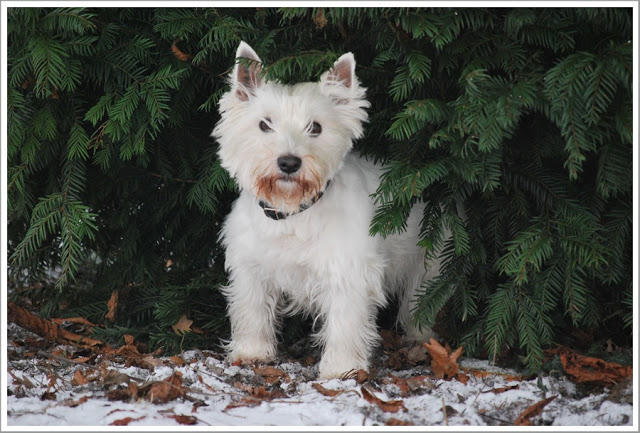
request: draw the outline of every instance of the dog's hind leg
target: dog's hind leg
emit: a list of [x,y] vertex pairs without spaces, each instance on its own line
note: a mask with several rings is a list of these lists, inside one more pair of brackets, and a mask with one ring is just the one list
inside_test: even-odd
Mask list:
[[428,281],[440,274],[440,262],[437,260],[430,263],[429,267],[426,271],[420,268],[415,268],[407,277],[406,282],[406,286],[400,296],[400,302],[398,316],[398,320],[405,332],[404,339],[410,342],[428,342],[430,338],[437,336],[433,330],[427,327],[421,325],[414,320],[414,310],[416,306],[419,291],[424,282]]

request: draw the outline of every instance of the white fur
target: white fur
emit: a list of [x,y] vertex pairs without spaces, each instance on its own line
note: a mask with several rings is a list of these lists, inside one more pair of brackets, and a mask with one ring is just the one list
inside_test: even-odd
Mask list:
[[[417,246],[422,209],[416,206],[410,214],[406,232],[385,238],[369,235],[369,225],[376,209],[371,196],[379,185],[380,167],[349,153],[354,139],[362,135],[362,123],[367,120],[365,93],[357,80],[353,55],[349,53],[342,56],[318,83],[306,83],[290,86],[259,79],[260,64],[241,70],[242,65],[236,65],[232,77],[232,88],[220,100],[221,119],[212,134],[218,140],[221,163],[238,182],[241,192],[225,222],[221,235],[226,249],[226,268],[230,275],[230,285],[225,289],[232,331],[228,348],[230,361],[272,360],[276,352],[276,331],[279,317],[285,313],[302,311],[320,319],[316,337],[324,349],[319,368],[320,378],[338,377],[351,369],[367,369],[372,348],[379,338],[375,322],[377,309],[385,304],[390,294],[400,295],[400,321],[411,339],[428,339],[431,330],[419,330],[411,323],[410,312],[415,293],[425,279],[438,274],[438,263],[425,270],[423,250]],[[276,191],[270,202],[281,211],[296,213],[302,204],[309,204],[315,189],[297,195],[299,178],[306,176],[314,180],[325,194],[307,210],[277,221],[267,217],[259,205],[260,179],[266,176],[275,179]],[[302,159],[301,170],[288,180],[281,179],[276,158],[283,155],[296,155]],[[236,56],[260,60],[248,45],[241,43]],[[322,132],[316,136],[309,135],[311,121],[322,125]],[[271,132],[263,132],[258,125],[266,118],[270,119]]]

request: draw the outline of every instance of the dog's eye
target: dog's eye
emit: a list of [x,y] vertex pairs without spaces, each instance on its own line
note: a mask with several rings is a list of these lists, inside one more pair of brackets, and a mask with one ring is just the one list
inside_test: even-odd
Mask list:
[[[259,127],[262,132],[273,132],[273,130],[264,120],[259,122]],[[269,121],[269,119],[265,119],[268,121]]]
[[322,132],[322,128],[320,124],[316,122],[313,122],[310,126],[309,131],[310,135],[315,136],[317,136]]

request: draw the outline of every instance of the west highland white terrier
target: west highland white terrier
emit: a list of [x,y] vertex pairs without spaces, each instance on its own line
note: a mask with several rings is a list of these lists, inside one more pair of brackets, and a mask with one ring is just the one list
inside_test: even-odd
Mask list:
[[287,85],[262,79],[260,57],[243,41],[237,50],[230,90],[222,96],[218,107],[222,117],[211,134],[218,140],[220,163],[239,184],[240,194],[223,226],[221,238],[226,250],[226,268],[231,281],[223,291],[227,299],[232,334],[227,346],[231,362],[271,361],[275,358],[278,323],[283,314],[302,312],[313,315],[320,325],[316,337],[323,350],[319,366],[319,378],[336,378],[351,370],[368,369],[370,355],[379,338],[376,326],[376,312],[392,295],[400,296],[399,320],[410,339],[426,341],[432,335],[429,329],[419,329],[412,323],[411,312],[416,292],[424,281],[440,273],[437,262],[425,269],[425,251],[417,245],[422,208],[417,205],[409,215],[406,232],[385,237],[369,236],[369,227],[376,208],[371,196],[379,186],[381,168],[350,153],[353,141],[362,136],[369,106],[355,73],[355,59],[352,53],[343,54],[317,83]]

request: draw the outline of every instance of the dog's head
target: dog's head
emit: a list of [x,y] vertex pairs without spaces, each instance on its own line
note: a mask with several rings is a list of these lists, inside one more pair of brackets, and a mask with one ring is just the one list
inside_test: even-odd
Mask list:
[[237,181],[241,188],[251,192],[260,200],[285,213],[293,213],[312,204],[342,165],[344,158],[351,148],[353,141],[364,133],[362,123],[367,120],[366,108],[370,105],[365,99],[365,89],[361,87],[355,74],[355,59],[352,53],[343,54],[317,83],[303,83],[289,86],[272,81],[265,81],[261,75],[262,65],[259,57],[250,46],[242,41],[236,53],[236,64],[231,75],[231,89],[221,97],[219,106],[221,117],[212,134],[218,141],[221,164]]

